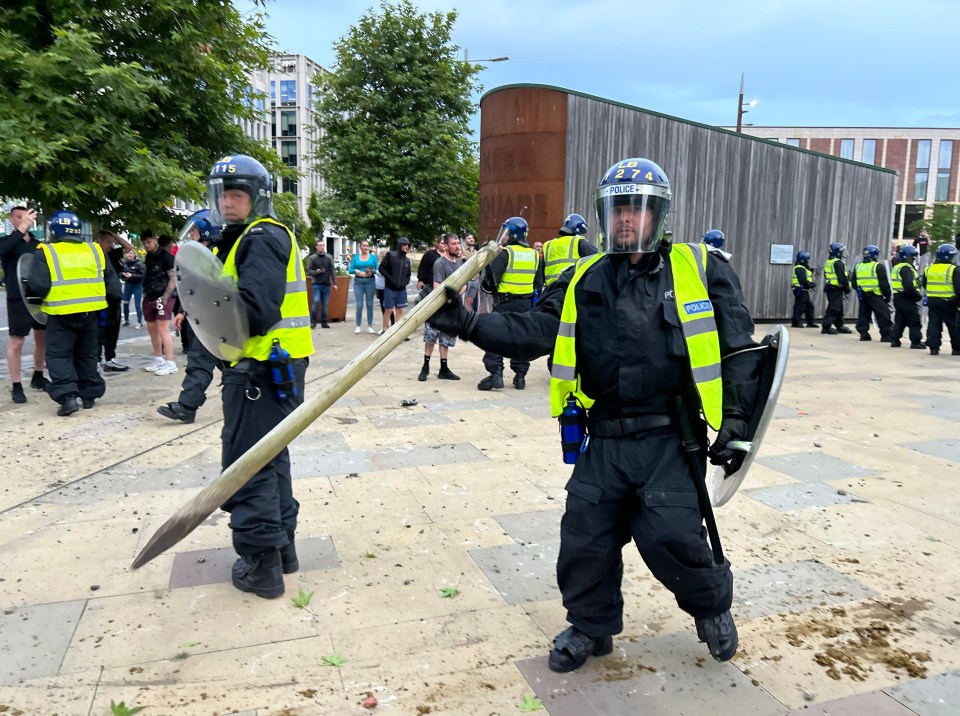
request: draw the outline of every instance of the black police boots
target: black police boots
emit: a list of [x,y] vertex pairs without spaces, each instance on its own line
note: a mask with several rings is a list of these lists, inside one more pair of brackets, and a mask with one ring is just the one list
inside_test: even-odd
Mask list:
[[260,554],[248,557],[240,557],[234,564],[232,568],[232,583],[238,590],[254,594],[259,597],[269,599],[276,598],[284,594],[284,583],[280,550],[272,549]]
[[95,405],[95,399],[85,398],[81,400],[83,409],[92,409]]
[[838,333],[837,329],[836,329],[829,327],[824,327],[820,330],[822,334],[836,335]]
[[919,342],[913,342],[909,345],[910,349],[925,349],[926,347],[925,343]]
[[290,574],[299,571],[299,562],[296,550],[295,543],[291,537],[290,542],[280,549],[280,553],[282,569],[283,574]]
[[552,671],[562,673],[573,671],[583,665],[589,656],[600,656],[608,654],[613,650],[612,636],[594,638],[587,635],[576,628],[571,626],[559,634],[554,640],[554,646],[548,657],[548,666]]
[[504,384],[503,382],[502,373],[491,373],[478,384],[477,388],[482,391],[486,391],[503,388]]
[[513,385],[515,389],[520,390],[525,390],[525,376],[519,375],[515,375],[513,379]]
[[852,330],[844,326],[843,326],[836,329],[839,334],[852,334]]
[[729,660],[735,655],[738,645],[738,636],[737,629],[729,609],[721,614],[711,618],[699,618],[695,620],[697,633],[699,640],[706,643],[713,658],[721,662]]
[[178,402],[169,402],[165,405],[157,408],[157,413],[174,420],[178,420],[185,423],[194,423],[197,409],[188,409]]
[[891,339],[890,342],[890,347],[896,348],[901,347],[901,341],[897,339]]
[[872,337],[867,333],[861,333],[859,339],[861,341],[871,341]]
[[57,412],[57,416],[68,416],[78,411],[80,408],[77,398],[74,394],[63,399]]

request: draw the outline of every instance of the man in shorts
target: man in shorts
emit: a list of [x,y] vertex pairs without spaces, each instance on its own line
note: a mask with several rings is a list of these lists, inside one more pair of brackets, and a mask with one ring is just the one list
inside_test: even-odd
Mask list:
[[[441,365],[437,378],[451,380],[460,380],[459,376],[450,371],[447,360],[449,349],[456,345],[456,336],[443,333],[433,328],[428,321],[424,326],[424,362],[417,380],[426,381],[429,374],[429,365],[434,345],[439,344]],[[456,271],[462,263],[460,256],[461,248],[459,237],[451,232],[442,236],[439,242],[440,255],[433,265],[433,289],[437,288],[445,279]]]
[[9,325],[9,338],[7,348],[7,363],[12,383],[11,394],[14,403],[26,403],[27,399],[21,383],[21,360],[26,337],[34,330],[34,349],[33,354],[34,370],[30,386],[38,390],[45,390],[50,381],[43,375],[45,365],[46,343],[45,326],[34,320],[23,301],[17,274],[17,264],[20,256],[34,252],[40,243],[29,230],[36,220],[36,211],[23,206],[16,206],[11,210],[9,220],[13,228],[12,232],[0,240],[0,252],[6,287],[7,313]]
[[[407,286],[410,282],[411,272],[411,264],[408,254],[411,248],[411,241],[406,237],[400,237],[397,243],[397,249],[388,253],[377,270],[384,278],[383,317],[383,327],[379,333],[383,334],[395,321],[402,319],[403,310],[407,305]],[[391,320],[395,313],[395,320]]]

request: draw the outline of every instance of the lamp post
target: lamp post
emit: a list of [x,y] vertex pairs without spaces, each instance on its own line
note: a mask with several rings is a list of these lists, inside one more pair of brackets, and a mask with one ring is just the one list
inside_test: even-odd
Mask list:
[[[511,58],[505,56],[498,57],[485,59],[473,60],[472,62],[476,63],[480,63],[489,62],[491,63],[507,61]],[[468,55],[468,50],[464,47],[464,62],[466,63],[470,62]]]
[[736,129],[737,133],[741,133],[743,124],[742,119],[744,114],[757,105],[757,100],[752,100],[746,103],[744,101],[744,75],[742,72],[738,103],[738,109]]

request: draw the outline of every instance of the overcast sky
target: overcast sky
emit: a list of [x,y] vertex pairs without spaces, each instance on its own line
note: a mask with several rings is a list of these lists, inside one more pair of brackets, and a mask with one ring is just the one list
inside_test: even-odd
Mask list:
[[[413,0],[420,11],[458,10],[453,39],[473,60],[508,55],[511,60],[489,65],[479,77],[486,90],[513,83],[549,84],[708,124],[727,126],[735,124],[741,72],[745,74],[745,100],[758,100],[743,121],[762,125],[960,127],[960,0],[701,0],[465,0],[461,2]],[[333,44],[369,9],[380,5],[368,0],[276,0],[268,6],[268,28],[281,52],[303,53],[331,70],[335,63]]]

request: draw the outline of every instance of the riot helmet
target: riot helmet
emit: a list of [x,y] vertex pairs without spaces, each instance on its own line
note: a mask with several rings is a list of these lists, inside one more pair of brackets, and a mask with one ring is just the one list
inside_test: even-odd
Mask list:
[[915,246],[909,245],[901,245],[898,249],[897,256],[901,262],[906,262],[913,263],[919,254],[919,250]]
[[797,253],[796,258],[796,263],[804,266],[809,267],[809,263],[811,256],[809,252],[801,250]]
[[715,229],[711,229],[704,234],[701,240],[701,242],[718,249],[723,249],[725,238],[722,231]]
[[[272,201],[272,182],[270,174],[260,162],[250,156],[242,155],[231,155],[223,157],[215,163],[206,181],[212,223],[218,225],[241,225],[249,223],[257,219],[274,216]],[[229,192],[243,192],[250,199],[248,208],[242,197],[230,196]]]
[[605,238],[603,249],[608,254],[652,253],[660,249],[672,196],[669,180],[661,168],[652,161],[641,158],[628,158],[614,164],[605,173],[598,184],[595,200],[600,229]]
[[83,242],[81,223],[79,217],[74,213],[64,210],[60,210],[50,216],[48,222],[50,235],[60,240]]
[[841,259],[847,257],[847,252],[844,244],[838,242],[829,243],[829,258],[834,259]]
[[502,246],[509,245],[519,245],[527,248],[528,222],[521,217],[512,217],[504,221],[497,239],[497,243]]
[[944,244],[940,245],[936,253],[936,263],[955,263],[959,252],[957,248],[950,244]]
[[559,234],[563,236],[584,236],[587,232],[588,227],[586,221],[582,215],[576,213],[572,213],[565,218],[563,226],[559,229]]
[[862,255],[864,261],[868,262],[873,261],[877,261],[879,257],[880,251],[879,247],[871,244],[866,246],[863,250]]
[[[179,232],[177,239],[178,244],[191,239],[198,241],[208,246],[219,240],[221,236],[221,226],[211,222],[211,211],[207,209],[202,209],[192,214]],[[196,235],[192,232],[197,231]]]

